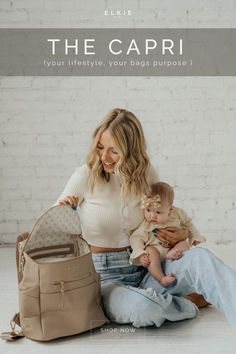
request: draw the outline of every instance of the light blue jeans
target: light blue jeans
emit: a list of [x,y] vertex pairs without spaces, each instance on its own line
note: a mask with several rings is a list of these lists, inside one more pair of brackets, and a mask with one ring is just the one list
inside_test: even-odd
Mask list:
[[196,247],[186,252],[180,260],[167,260],[163,265],[163,269],[166,274],[173,272],[177,280],[165,289],[142,267],[133,266],[129,262],[131,249],[119,252],[101,253],[97,253],[92,255],[96,271],[100,273],[103,303],[106,314],[111,321],[117,323],[131,323],[136,327],[152,325],[160,327],[165,320],[176,321],[196,317],[198,310],[194,304],[181,296],[194,292],[204,295],[206,300],[217,307],[220,311],[224,312],[232,326],[236,329],[236,272],[227,266],[209,251],[200,247]]

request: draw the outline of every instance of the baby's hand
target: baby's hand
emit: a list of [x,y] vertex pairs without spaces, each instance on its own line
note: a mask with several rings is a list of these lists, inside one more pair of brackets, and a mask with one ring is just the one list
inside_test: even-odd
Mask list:
[[142,266],[147,268],[150,264],[150,261],[147,254],[143,253],[145,254],[141,254],[139,257],[139,261],[140,260]]
[[195,240],[196,241],[193,241],[192,245],[194,246],[198,246],[196,245],[200,244],[200,242]]

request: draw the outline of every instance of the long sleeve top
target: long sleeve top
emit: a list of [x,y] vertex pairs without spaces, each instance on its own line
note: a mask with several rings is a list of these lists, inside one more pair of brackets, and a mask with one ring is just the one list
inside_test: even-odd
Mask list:
[[[110,178],[108,182],[95,184],[93,193],[91,193],[88,182],[89,178],[89,167],[85,164],[77,168],[67,183],[62,193],[55,204],[58,204],[60,200],[70,196],[78,196],[79,199],[78,210],[81,221],[82,231],[83,236],[89,244],[100,247],[113,248],[119,248],[131,245],[129,237],[132,231],[139,225],[143,218],[143,213],[140,207],[140,197],[132,195],[125,206],[121,199],[121,185],[118,177],[114,174],[110,174]],[[151,166],[148,172],[147,181],[149,185],[160,180],[154,168]]]

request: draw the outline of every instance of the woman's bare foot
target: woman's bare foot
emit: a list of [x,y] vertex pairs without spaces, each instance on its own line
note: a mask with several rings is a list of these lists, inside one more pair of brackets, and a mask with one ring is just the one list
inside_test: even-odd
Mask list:
[[182,252],[178,249],[173,249],[169,251],[166,255],[166,259],[178,259],[182,257]]
[[164,275],[160,281],[160,284],[164,287],[166,287],[175,281],[175,278],[172,272],[169,275],[165,276]]

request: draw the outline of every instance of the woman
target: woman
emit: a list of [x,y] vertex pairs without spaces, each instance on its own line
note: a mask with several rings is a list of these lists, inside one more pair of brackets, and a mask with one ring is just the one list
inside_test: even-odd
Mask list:
[[[131,323],[137,327],[151,325],[159,326],[167,319],[173,321],[196,317],[198,309],[195,305],[181,296],[197,291],[226,314],[231,323],[236,327],[236,273],[225,265],[206,249],[196,248],[189,251],[178,261],[167,260],[164,266],[164,270],[166,274],[173,272],[178,280],[166,288],[161,287],[144,268],[131,265],[129,261],[131,250],[129,240],[130,232],[138,226],[143,218],[140,206],[140,194],[148,191],[148,186],[159,179],[146,154],[146,145],[141,124],[133,114],[123,109],[113,109],[95,130],[92,145],[87,160],[87,164],[79,167],[71,177],[57,202],[61,204],[67,202],[72,206],[79,205],[84,237],[90,245],[96,270],[101,274],[104,307],[107,315],[113,322],[122,323]],[[168,229],[158,232],[159,241],[172,245],[188,237],[188,231],[179,229]]]

